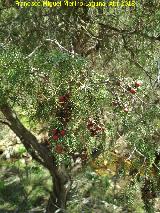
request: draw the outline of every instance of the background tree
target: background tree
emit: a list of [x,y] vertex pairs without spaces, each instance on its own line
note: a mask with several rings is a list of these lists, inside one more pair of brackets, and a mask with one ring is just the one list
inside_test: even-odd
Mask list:
[[[134,155],[132,172],[137,166],[146,166],[142,189],[143,199],[146,204],[145,191],[150,182],[149,174],[154,170],[154,181],[158,180],[159,166],[159,146],[158,142],[159,136],[159,122],[158,118],[159,112],[159,94],[156,85],[157,73],[157,64],[159,49],[159,1],[141,3],[137,2],[136,9],[124,11],[105,8],[69,7],[63,6],[59,8],[18,7],[13,1],[1,4],[1,36],[1,59],[0,76],[1,80],[0,91],[0,108],[3,116],[1,122],[9,126],[21,140],[27,150],[33,158],[49,170],[53,180],[53,191],[47,208],[47,212],[54,212],[58,207],[63,212],[66,207],[66,202],[71,182],[71,175],[70,171],[72,159],[75,159],[77,150],[84,161],[92,158],[107,149],[114,149],[114,144],[122,134],[125,138]],[[18,116],[19,110],[25,112],[29,124],[37,131],[39,123],[46,127],[41,130],[48,133],[45,143],[41,143],[32,132],[23,125]],[[143,85],[138,86],[139,81],[143,81]],[[66,132],[61,134],[62,129]],[[154,194],[151,189],[150,194]],[[56,135],[58,138],[52,137]]]

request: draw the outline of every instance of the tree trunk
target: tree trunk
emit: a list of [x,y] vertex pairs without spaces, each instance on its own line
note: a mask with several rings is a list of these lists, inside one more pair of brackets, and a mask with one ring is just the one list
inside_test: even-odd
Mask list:
[[52,171],[50,171],[52,178],[52,182],[53,184],[52,189],[46,210],[46,213],[53,213],[57,211],[57,213],[65,213],[66,211],[66,205],[68,193],[70,189],[70,185],[71,185],[70,179],[66,172],[64,168],[59,168],[57,167],[56,171],[54,168],[54,172]]
[[53,187],[48,204],[46,211],[48,213],[53,213],[57,211],[58,209],[60,210],[56,212],[58,213],[59,212],[63,213],[65,212],[67,196],[70,187],[69,180],[70,180],[69,176],[66,171],[65,167],[62,166],[60,167],[57,166],[56,163],[54,156],[50,156],[50,150],[40,144],[35,136],[27,129],[24,126],[18,118],[16,114],[8,104],[6,103],[7,104],[0,105],[0,109],[7,121],[8,122],[4,121],[10,128],[20,139],[23,144],[32,157],[34,159],[48,169],[52,177]]
[[54,187],[53,186],[53,191],[51,192],[49,200],[47,205],[46,212],[47,213],[55,213],[56,211],[60,213],[64,213],[66,208],[66,199],[64,195],[64,194],[61,193],[61,195],[59,192],[58,197],[57,199],[56,193],[57,193]]
[[145,211],[148,213],[153,213],[154,211],[154,199],[156,196],[155,190],[153,184],[152,180],[148,178],[149,179],[145,179],[143,187],[141,188],[142,198],[144,205]]

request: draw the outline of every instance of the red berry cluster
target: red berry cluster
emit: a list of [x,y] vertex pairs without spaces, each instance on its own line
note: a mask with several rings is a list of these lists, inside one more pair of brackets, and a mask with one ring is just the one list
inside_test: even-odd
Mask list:
[[90,118],[87,123],[87,128],[90,132],[92,137],[93,136],[97,136],[96,135],[104,130],[104,128],[100,125],[95,122],[96,121]]
[[136,89],[137,88],[141,86],[142,86],[142,82],[140,81],[136,81],[135,84]]
[[133,94],[137,93],[136,92],[136,89],[132,88],[129,88],[129,92]]
[[66,133],[66,131],[64,129],[60,130],[59,130],[55,128],[55,129],[52,130],[53,136],[53,140],[55,140],[55,141],[59,139],[60,137],[64,137]]
[[68,93],[62,96],[59,96],[58,100],[59,106],[57,109],[56,115],[61,123],[65,125],[68,123],[71,117],[71,113],[72,107],[71,103],[69,99],[70,98],[70,94]]
[[142,82],[141,81],[138,81],[134,82],[134,83],[133,87],[128,86],[128,91],[133,94],[134,94],[138,91],[136,89],[142,85]]
[[115,89],[118,91],[123,91],[123,95],[121,92],[119,96],[117,92],[116,95],[117,95],[112,102],[112,106],[117,107],[115,108],[120,107],[122,107],[124,112],[128,113],[129,111],[129,109],[127,105],[123,103],[123,102],[120,97],[122,97],[123,98],[126,92],[127,91],[132,94],[133,94],[133,95],[137,93],[138,89],[138,88],[142,86],[142,81],[140,81],[138,80],[132,83],[128,83],[127,85],[126,81],[118,80],[112,83],[117,86],[119,86]]
[[65,152],[64,148],[62,144],[56,144],[55,148],[55,152],[58,154],[63,154]]
[[[66,130],[62,129],[63,130],[60,130],[56,128],[52,130],[52,138],[54,141],[58,141],[58,140],[66,135]],[[64,152],[65,150],[63,144],[61,143],[62,144],[57,143],[55,146],[55,152],[59,154],[65,153]]]
[[67,102],[69,99],[69,94],[68,93],[62,96],[59,96],[59,103],[60,105],[64,105],[66,102],[67,104]]

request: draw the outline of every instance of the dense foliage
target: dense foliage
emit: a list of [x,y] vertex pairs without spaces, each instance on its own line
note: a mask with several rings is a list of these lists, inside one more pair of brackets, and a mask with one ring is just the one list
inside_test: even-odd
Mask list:
[[[1,106],[8,104],[18,113],[23,115],[22,121],[26,119],[24,123],[36,132],[41,124],[43,127],[41,131],[47,133],[44,144],[47,149],[48,155],[56,161],[56,165],[64,165],[70,167],[76,158],[80,157],[83,165],[92,165],[93,161],[100,168],[104,167],[103,171],[97,173],[101,175],[109,175],[105,170],[105,161],[112,156],[114,152],[118,153],[119,162],[115,161],[117,178],[131,176],[133,185],[138,182],[142,184],[141,191],[146,210],[150,212],[152,208],[148,199],[158,197],[159,191],[160,148],[159,143],[160,135],[159,82],[157,78],[159,71],[159,52],[160,48],[159,23],[160,14],[158,1],[141,3],[137,1],[137,7],[128,11],[118,10],[97,8],[77,7],[66,8],[64,5],[59,8],[18,7],[11,0],[1,4],[0,65],[0,98]],[[117,151],[117,141],[122,138],[127,150],[125,153]],[[98,162],[94,159],[100,155]]]

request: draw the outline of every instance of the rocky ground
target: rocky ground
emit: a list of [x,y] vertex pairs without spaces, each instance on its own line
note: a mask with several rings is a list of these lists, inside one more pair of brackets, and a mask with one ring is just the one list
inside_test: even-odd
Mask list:
[[46,206],[49,194],[49,190],[51,183],[50,178],[48,172],[44,170],[45,169],[40,166],[31,160],[33,159],[26,153],[26,151],[24,147],[14,133],[7,128],[1,128],[0,141],[0,213],[35,213],[44,212],[45,206]]

